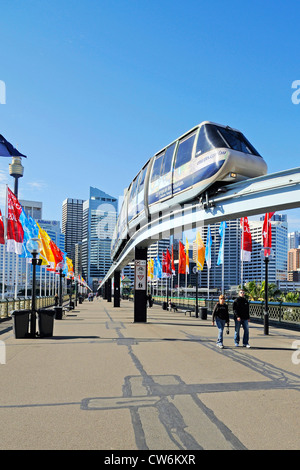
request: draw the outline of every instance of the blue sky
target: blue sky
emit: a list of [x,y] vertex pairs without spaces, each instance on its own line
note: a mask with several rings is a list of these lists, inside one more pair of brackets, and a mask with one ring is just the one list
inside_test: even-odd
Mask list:
[[[300,144],[299,134],[300,106],[292,103],[292,82],[300,80],[299,59],[299,33],[300,3],[296,0],[207,1],[197,0],[178,1],[162,0],[2,0],[0,23],[0,79],[6,86],[5,104],[0,103],[0,133],[29,158],[23,159],[24,175],[19,184],[19,199],[43,201],[43,218],[61,220],[61,204],[66,197],[87,199],[90,185],[118,197],[148,159],[158,150],[201,121],[210,120],[240,129],[266,159],[270,173],[299,166]],[[9,159],[0,158],[0,206],[3,212],[3,196],[6,182],[13,190],[13,180],[8,173]],[[300,210],[289,211],[289,230],[300,230]]]

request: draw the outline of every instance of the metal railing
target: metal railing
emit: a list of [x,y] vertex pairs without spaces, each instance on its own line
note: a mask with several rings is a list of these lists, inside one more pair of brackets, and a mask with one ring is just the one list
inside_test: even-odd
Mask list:
[[[0,319],[5,319],[10,317],[11,313],[15,310],[31,309],[31,297],[22,297],[15,299],[9,298],[0,300]],[[36,297],[36,309],[50,307],[55,305],[55,296],[48,296],[46,297]],[[63,297],[63,302],[68,301],[70,297],[68,294]]]
[[[300,303],[295,303],[273,302],[268,302],[269,312],[268,310],[269,320],[282,325],[292,326],[300,328]],[[264,318],[265,305],[264,301],[250,301],[250,318],[255,319],[262,322]],[[192,297],[172,297],[172,302],[178,307],[176,308],[195,311],[196,299]],[[208,313],[212,313],[214,307],[218,299],[213,299],[209,300],[200,298],[202,299],[198,299],[198,307],[207,307]],[[166,301],[166,297],[160,296],[152,296],[155,303],[161,304]],[[228,303],[230,315],[233,315],[232,305],[233,307],[233,300],[229,300]]]

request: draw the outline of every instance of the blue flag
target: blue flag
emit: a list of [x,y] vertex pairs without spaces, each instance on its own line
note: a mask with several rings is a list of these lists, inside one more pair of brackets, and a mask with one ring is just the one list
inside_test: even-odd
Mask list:
[[162,266],[161,262],[159,258],[159,257],[158,255],[156,260],[157,270],[157,278],[161,279],[162,277]]
[[212,239],[211,234],[210,225],[208,225],[207,235],[205,253],[205,258],[208,269],[212,268],[211,267],[211,251]]
[[227,225],[225,221],[222,221],[219,228],[219,233],[221,237],[220,247],[218,256],[217,265],[223,264],[224,260],[224,244],[225,234],[225,230],[227,227]]
[[22,206],[22,211],[19,217],[19,220],[22,226],[24,232],[24,236],[22,246],[22,254],[20,254],[21,259],[22,258],[32,258],[32,254],[27,250],[26,244],[29,239],[34,238],[38,238],[39,229],[36,223],[32,217],[30,216],[26,216],[26,214]]

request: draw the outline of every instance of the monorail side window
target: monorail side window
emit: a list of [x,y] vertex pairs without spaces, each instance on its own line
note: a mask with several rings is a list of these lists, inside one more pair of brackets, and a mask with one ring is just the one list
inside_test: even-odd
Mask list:
[[155,181],[160,176],[162,163],[163,159],[164,153],[157,155],[154,162],[153,167],[151,179],[151,182]]
[[191,160],[192,153],[195,137],[195,133],[190,136],[179,142],[179,146],[178,148],[175,166],[175,168],[177,168],[181,166]]
[[170,172],[171,171],[173,155],[175,146],[175,142],[174,144],[167,148],[165,153],[162,165],[161,172],[161,176],[166,174]]
[[143,170],[142,169],[141,175],[139,179],[138,192],[139,193],[143,190],[145,178],[146,173],[148,165],[148,163]]
[[130,200],[131,202],[136,195],[137,185],[138,181],[138,177],[137,176],[135,180],[134,180],[130,194]]

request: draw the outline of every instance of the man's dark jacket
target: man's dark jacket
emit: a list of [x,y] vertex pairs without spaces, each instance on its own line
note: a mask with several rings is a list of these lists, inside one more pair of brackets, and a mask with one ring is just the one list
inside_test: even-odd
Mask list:
[[241,320],[247,320],[250,318],[249,311],[249,304],[248,300],[244,297],[238,297],[238,298],[234,300],[233,305],[234,319],[241,318]]

